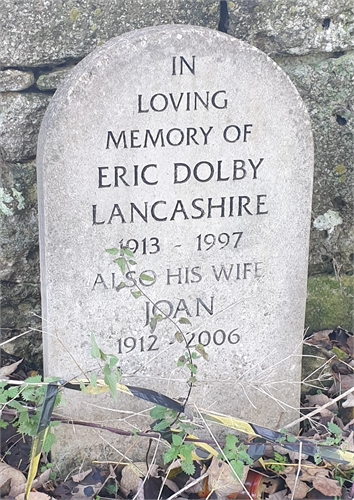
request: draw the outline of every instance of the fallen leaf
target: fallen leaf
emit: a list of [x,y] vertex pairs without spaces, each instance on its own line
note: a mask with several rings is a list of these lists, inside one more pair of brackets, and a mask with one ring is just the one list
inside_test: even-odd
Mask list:
[[0,378],[2,379],[6,378],[5,379],[15,371],[18,366],[23,360],[24,359],[20,359],[20,360],[9,365],[1,367],[0,370]]
[[354,393],[350,393],[346,398],[344,402],[343,400],[342,406],[345,408],[352,407],[354,407]]
[[268,500],[285,500],[290,497],[287,496],[287,494],[288,490],[286,489],[279,491],[275,493],[270,494],[268,498]]
[[0,482],[0,497],[3,497],[8,495],[10,491],[11,487],[11,478],[5,478],[1,477]]
[[91,468],[87,470],[77,474],[73,475],[72,478],[73,481],[78,483],[85,479],[92,471],[92,468]]
[[[306,396],[306,400],[308,401],[308,406],[313,407],[320,407],[326,404],[331,401],[331,398],[330,398],[326,395],[322,393],[321,394],[309,395]],[[338,411],[338,407],[337,403],[333,403],[333,404],[327,407],[327,409],[333,412],[337,412]]]
[[327,349],[331,349],[332,345],[329,336],[332,332],[332,330],[324,330],[313,333],[310,337],[305,339],[305,343],[310,345],[314,345],[319,347],[323,347]]
[[23,473],[5,463],[0,463],[0,474],[2,482],[8,480],[6,479],[11,479],[11,487],[9,493],[10,496],[15,496],[25,491],[26,479]]
[[243,487],[248,473],[249,467],[245,466],[242,478],[240,478],[240,482],[234,477],[232,468],[226,463],[214,456],[208,469],[208,485],[209,491],[214,491],[218,499],[225,499],[229,495],[240,492],[244,489]]
[[[138,490],[139,478],[145,477],[148,470],[145,462],[136,462],[125,466],[122,470],[122,475],[120,483],[120,488],[124,495],[128,496],[130,492],[135,494]],[[157,465],[153,465],[153,466],[149,468],[149,472],[150,476],[154,477],[158,477],[157,471],[158,467]]]
[[44,472],[33,481],[32,488],[38,489],[40,487],[50,480],[50,477],[51,469],[46,469]]
[[[28,496],[28,500],[50,500],[54,497],[52,497],[44,493],[39,492],[35,491],[36,492],[30,492]],[[15,497],[15,500],[24,500],[24,493],[21,493]]]
[[300,479],[300,476],[297,476],[297,470],[292,467],[286,467],[284,471],[285,477],[285,481],[287,485],[290,489],[293,495],[293,497],[299,500],[305,498],[310,488],[305,482]]
[[338,482],[338,481],[326,477],[320,476],[315,476],[313,480],[313,487],[317,490],[324,495],[329,496],[336,496],[341,497],[342,490]]

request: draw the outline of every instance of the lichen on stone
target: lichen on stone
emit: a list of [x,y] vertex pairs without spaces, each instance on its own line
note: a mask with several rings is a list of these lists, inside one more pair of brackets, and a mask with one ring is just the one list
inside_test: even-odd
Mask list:
[[13,209],[7,206],[7,204],[10,204],[13,200],[13,198],[4,188],[0,188],[0,213],[7,216],[12,216],[13,214]]
[[314,220],[313,224],[314,228],[319,229],[317,230],[322,231],[324,230],[328,232],[328,234],[331,234],[336,226],[342,224],[343,220],[342,219],[338,213],[332,210],[328,210],[325,214],[319,216]]

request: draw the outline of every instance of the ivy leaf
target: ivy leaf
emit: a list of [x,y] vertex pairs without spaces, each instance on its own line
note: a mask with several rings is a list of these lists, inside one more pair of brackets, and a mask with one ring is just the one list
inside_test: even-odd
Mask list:
[[151,317],[150,323],[150,327],[152,334],[155,331],[157,324],[160,320],[161,322],[163,318],[162,315],[158,314],[159,315],[155,315],[152,319]]
[[181,324],[191,324],[191,323],[187,318],[183,317],[181,318],[177,321]]
[[182,343],[183,343],[184,339],[184,337],[182,333],[183,332],[177,331],[174,336],[177,341],[177,342]]
[[133,251],[131,250],[127,247],[123,247],[123,249],[122,249],[125,255],[127,255],[129,257],[133,257],[134,255]]
[[112,249],[107,249],[105,250],[108,254],[113,255],[117,255],[119,251],[117,248],[110,248]]
[[202,356],[204,360],[208,361],[209,360],[209,356],[206,352],[204,346],[200,344],[197,344],[195,347],[196,352],[197,352]]
[[126,284],[124,282],[120,282],[116,288],[115,288],[118,293],[121,290],[126,287]]
[[90,352],[91,356],[95,359],[99,359],[101,356],[101,351],[98,346],[95,339],[94,334],[91,333],[91,334],[90,338],[92,347],[91,348]]
[[154,279],[154,278],[146,274],[141,274],[140,277],[141,280],[150,282],[155,280]]
[[125,257],[120,257],[116,259],[115,258],[114,263],[117,263],[123,275],[125,273],[126,267],[126,262],[124,258]]
[[137,299],[138,298],[143,294],[139,291],[131,291],[131,293],[133,296],[133,297]]

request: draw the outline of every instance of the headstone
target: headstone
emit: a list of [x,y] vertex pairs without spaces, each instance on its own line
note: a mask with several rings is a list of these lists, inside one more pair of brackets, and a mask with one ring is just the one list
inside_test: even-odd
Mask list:
[[[176,25],[142,29],[111,40],[79,63],[54,96],[42,124],[38,149],[43,318],[46,373],[68,380],[94,370],[98,363],[90,357],[90,334],[104,351],[118,356],[124,383],[154,389],[171,397],[186,397],[188,369],[175,367],[178,359],[187,349],[175,339],[176,323],[185,333],[189,346],[204,345],[210,361],[198,360],[197,382],[188,401],[202,407],[276,428],[292,420],[299,405],[301,350],[304,320],[312,182],[313,148],[309,116],[297,91],[283,71],[261,51],[227,35],[200,27]],[[139,412],[150,406],[127,395],[120,396],[117,405],[108,397],[91,399],[67,392],[65,412],[73,418],[103,422],[130,430],[136,423],[129,412]],[[135,263],[123,276],[113,257],[104,250],[122,246],[133,249]],[[71,458],[80,447],[81,438],[66,428],[61,437]],[[152,333],[149,323],[161,311],[172,320],[161,321]],[[146,295],[134,300],[134,279]],[[89,440],[93,455],[100,440],[94,433]],[[127,286],[117,293],[116,288],[123,280]]]

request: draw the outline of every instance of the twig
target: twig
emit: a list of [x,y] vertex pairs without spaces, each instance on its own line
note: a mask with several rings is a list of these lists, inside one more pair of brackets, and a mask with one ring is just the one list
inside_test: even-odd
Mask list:
[[205,472],[205,473],[196,479],[192,482],[186,485],[181,489],[177,492],[172,495],[165,500],[173,500],[173,499],[178,497],[180,494],[197,484],[201,481],[208,476],[208,472]]
[[340,400],[344,398],[350,394],[354,392],[354,387],[352,387],[334,399],[329,401],[322,406],[313,411],[308,414],[301,417],[287,425],[282,428],[286,429],[291,427],[305,420],[310,418],[315,415],[319,413],[324,409],[330,406]]
[[295,479],[294,488],[292,492],[291,500],[294,500],[294,496],[295,494],[296,488],[299,478],[301,470],[301,465],[302,447],[302,443],[300,440],[299,445],[299,455],[298,466],[296,475]]

